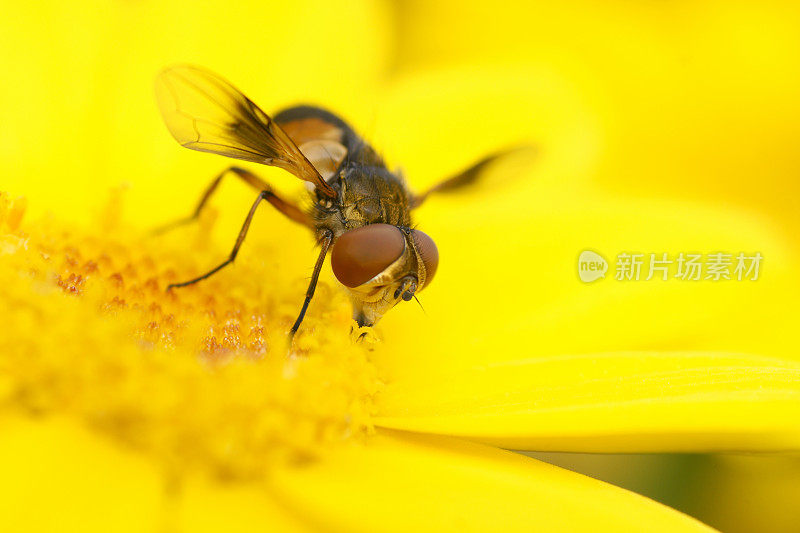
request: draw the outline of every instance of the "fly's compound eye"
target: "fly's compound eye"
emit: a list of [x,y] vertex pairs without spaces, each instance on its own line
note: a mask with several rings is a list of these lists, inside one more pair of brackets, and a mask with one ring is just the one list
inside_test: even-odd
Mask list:
[[432,239],[428,235],[421,231],[417,230],[412,230],[412,237],[418,252],[423,262],[426,272],[425,284],[421,289],[430,284],[437,270],[439,259],[438,249]]
[[403,235],[397,227],[386,224],[373,224],[348,231],[341,235],[335,243],[331,252],[331,264],[335,277],[345,286],[353,288],[363,284],[382,272],[402,255],[405,249],[405,240]]

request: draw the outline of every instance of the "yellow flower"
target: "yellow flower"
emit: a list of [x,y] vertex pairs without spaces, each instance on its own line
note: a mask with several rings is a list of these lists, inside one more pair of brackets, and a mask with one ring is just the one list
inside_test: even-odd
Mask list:
[[[447,376],[428,375],[409,384],[400,380],[384,390],[370,351],[349,341],[349,301],[324,282],[318,302],[291,348],[284,343],[303,280],[268,259],[240,261],[235,276],[219,276],[181,293],[165,293],[164,286],[196,269],[203,253],[183,237],[147,241],[113,223],[119,200],[88,230],[54,220],[19,226],[25,203],[0,196],[3,218],[2,304],[8,310],[0,343],[4,438],[0,450],[3,471],[4,529],[62,527],[142,530],[171,524],[200,531],[229,515],[241,518],[241,529],[287,521],[299,527],[346,530],[472,528],[529,529],[533,527],[635,529],[652,522],[665,530],[703,529],[698,523],[636,495],[511,453],[431,434],[454,434],[518,449],[669,449],[744,446],[755,450],[797,446],[800,436],[791,415],[800,403],[800,366],[774,360],[716,354],[629,354],[559,357],[488,366]],[[258,252],[262,259],[276,256],[275,241]],[[193,231],[197,237],[208,231],[208,219]],[[34,512],[44,497],[48,512]],[[417,434],[384,428],[413,429]]]
[[[796,451],[800,445],[800,365],[797,361],[798,277],[795,134],[797,38],[789,7],[679,6],[580,3],[577,8],[510,6],[505,12],[486,2],[386,3],[309,0],[289,3],[185,4],[181,2],[53,3],[46,8],[9,4],[0,25],[1,101],[5,103],[0,153],[3,188],[30,201],[0,196],[0,472],[0,530],[9,530],[522,530],[693,530],[704,525],[641,496],[498,448],[587,452]],[[421,295],[428,314],[407,303],[391,311],[367,346],[350,343],[348,303],[326,271],[295,345],[286,342],[313,258],[310,239],[274,213],[260,213],[236,265],[194,287],[166,294],[165,284],[195,275],[225,255],[248,202],[243,190],[226,184],[199,225],[149,239],[145,229],[184,214],[223,161],[177,149],[160,123],[150,91],[153,74],[167,64],[186,61],[205,65],[232,80],[267,110],[309,99],[342,113],[420,189],[495,149],[528,139],[540,149],[535,166],[521,173],[511,161],[497,163],[478,192],[428,203],[417,213],[420,226],[435,238],[443,256],[436,282]],[[605,252],[760,251],[766,259],[758,282],[682,284],[678,281],[580,284],[574,260],[585,247]],[[297,181],[273,169],[254,169],[290,195]],[[125,181],[99,213],[106,190]]]

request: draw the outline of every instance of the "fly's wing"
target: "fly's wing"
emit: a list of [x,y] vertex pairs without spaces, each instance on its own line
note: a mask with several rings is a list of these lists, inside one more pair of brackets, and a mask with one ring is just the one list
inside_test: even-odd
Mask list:
[[430,188],[422,194],[416,195],[412,198],[411,207],[414,208],[418,207],[426,200],[428,196],[434,193],[448,193],[455,192],[467,189],[478,183],[488,167],[497,161],[513,154],[526,153],[530,155],[534,155],[536,151],[534,147],[528,145],[510,149],[487,156],[458,174],[447,179]]
[[352,146],[358,138],[351,128],[341,119],[329,111],[313,106],[298,106],[283,110],[275,115],[274,120],[286,133],[314,166],[326,181],[333,177],[341,164],[349,152],[348,146]]
[[159,108],[169,131],[178,142],[187,148],[282,168],[303,180],[310,182],[324,195],[330,198],[336,198],[337,194],[287,134],[255,104],[224,79],[204,69],[195,66],[179,65],[167,69],[160,73],[156,81],[156,96]]

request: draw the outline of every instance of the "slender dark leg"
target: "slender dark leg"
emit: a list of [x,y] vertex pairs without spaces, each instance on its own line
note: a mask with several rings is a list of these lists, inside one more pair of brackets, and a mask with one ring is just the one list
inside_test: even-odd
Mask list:
[[242,226],[235,244],[228,259],[210,271],[200,276],[185,282],[170,284],[167,288],[168,291],[175,287],[181,287],[193,284],[209,277],[234,261],[249,229],[252,220],[259,205],[262,200],[268,200],[274,193],[265,190],[260,192],[256,200],[253,204]]
[[327,253],[333,240],[333,234],[329,229],[321,241],[321,249],[315,265],[311,280],[299,315],[290,331],[290,336],[294,335],[300,327],[310,302],[313,297],[320,273]]
[[528,152],[535,155],[536,150],[534,146],[525,145],[499,152],[488,156],[474,164],[460,173],[445,180],[432,187],[425,192],[421,194],[413,196],[411,200],[411,208],[416,208],[420,206],[431,193],[443,193],[455,191],[466,188],[478,181],[485,170],[488,167],[495,161],[508,155],[520,152]]
[[[234,166],[226,169],[216,176],[204,193],[192,215],[172,222],[155,229],[152,234],[157,235],[197,220],[200,214],[212,195],[216,190],[226,174],[232,173],[259,191],[267,191],[271,189],[270,185],[254,174],[244,169]],[[311,228],[313,224],[308,215],[298,207],[272,194],[267,200],[282,213],[292,220]]]

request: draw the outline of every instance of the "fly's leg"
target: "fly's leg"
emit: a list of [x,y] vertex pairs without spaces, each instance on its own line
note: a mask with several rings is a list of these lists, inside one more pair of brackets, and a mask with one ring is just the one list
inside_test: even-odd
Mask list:
[[414,195],[411,199],[411,209],[416,208],[423,204],[429,195],[436,193],[447,193],[465,189],[479,181],[486,168],[499,159],[515,153],[526,152],[534,155],[536,151],[534,147],[526,145],[487,156],[458,174],[447,179],[430,188],[422,194]]
[[294,335],[301,325],[310,302],[313,297],[323,264],[327,253],[333,241],[333,231],[327,230],[320,242],[321,249],[317,260],[313,272],[300,313],[290,331],[290,336]]
[[[164,225],[154,230],[151,234],[158,235],[197,220],[212,195],[217,189],[225,175],[232,173],[259,191],[268,191],[272,188],[265,181],[246,169],[233,166],[221,172],[211,183],[202,196],[194,212],[189,216]],[[308,227],[314,227],[309,215],[296,206],[282,199],[273,193],[267,200],[283,214],[292,220]]]
[[262,200],[270,201],[275,195],[271,191],[263,190],[259,194],[256,200],[253,204],[242,226],[237,239],[228,259],[216,267],[204,274],[188,281],[180,283],[176,283],[168,285],[167,290],[168,291],[175,287],[182,287],[196,283],[209,277],[234,261],[245,238],[250,226],[252,220],[259,205]]

